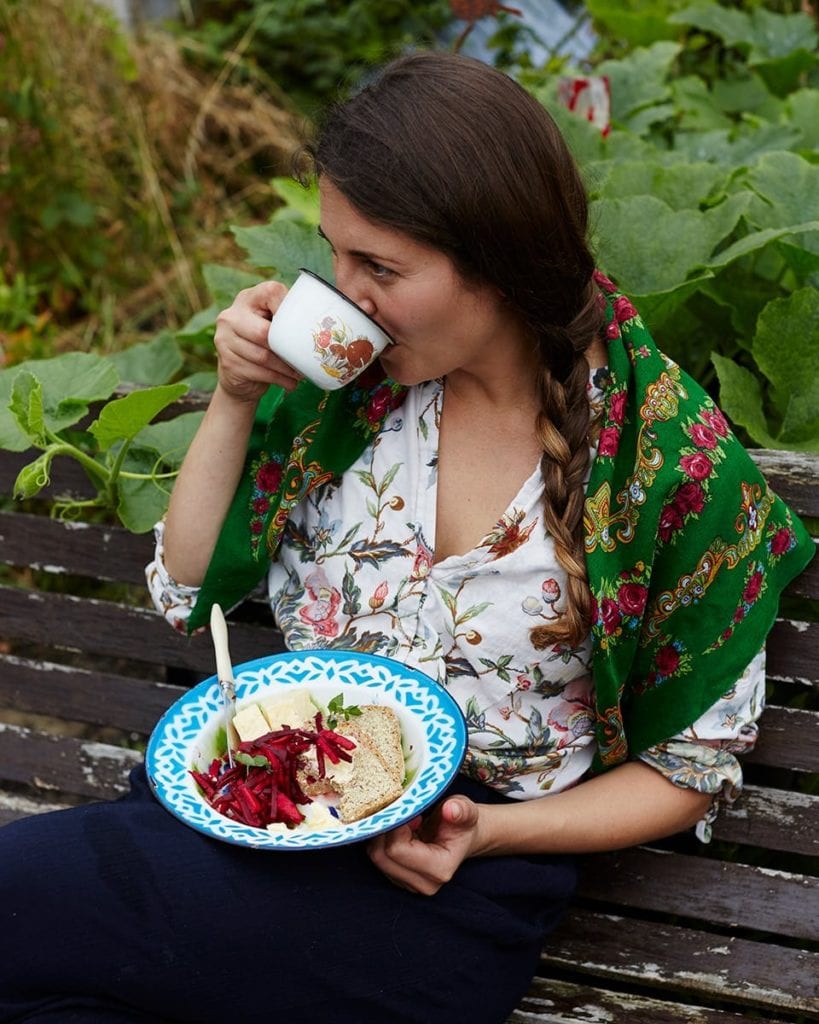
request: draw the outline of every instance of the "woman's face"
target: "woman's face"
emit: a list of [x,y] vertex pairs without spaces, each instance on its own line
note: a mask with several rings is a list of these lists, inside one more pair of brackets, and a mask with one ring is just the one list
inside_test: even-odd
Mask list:
[[493,373],[498,360],[509,356],[506,334],[519,341],[523,335],[495,287],[469,285],[459,274],[451,260],[440,251],[420,243],[406,235],[366,219],[327,178],[320,179],[321,206],[321,233],[331,245],[337,286],[390,334],[396,342],[383,352],[380,361],[386,373],[400,384],[410,385],[448,375],[462,369],[475,373]]

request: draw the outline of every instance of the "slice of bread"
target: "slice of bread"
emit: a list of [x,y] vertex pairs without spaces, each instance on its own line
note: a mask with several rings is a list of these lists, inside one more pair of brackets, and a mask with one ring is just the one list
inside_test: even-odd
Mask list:
[[377,753],[362,743],[353,754],[354,771],[351,780],[342,786],[337,810],[343,822],[352,822],[368,816],[383,808],[401,795],[402,786],[385,768],[382,760]]
[[351,822],[375,813],[401,795],[405,770],[400,727],[397,716],[391,708],[377,705],[363,705],[359,716],[349,719],[337,726],[337,730],[355,741],[357,745],[352,754],[353,776],[333,786],[340,795],[338,810],[343,821]]
[[398,782],[402,782],[405,774],[405,766],[400,727],[397,716],[391,708],[378,705],[361,705],[360,710],[361,714],[348,720],[337,729],[360,744],[368,745],[381,760],[387,772]]

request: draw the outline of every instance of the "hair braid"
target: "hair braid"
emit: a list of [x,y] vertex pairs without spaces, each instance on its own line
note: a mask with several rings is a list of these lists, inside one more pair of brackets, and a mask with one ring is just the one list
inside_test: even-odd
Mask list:
[[581,312],[567,328],[549,328],[541,336],[541,350],[544,354],[541,376],[541,407],[537,422],[538,436],[543,447],[541,470],[544,481],[544,525],[554,539],[556,560],[567,574],[564,614],[555,622],[533,628],[530,635],[534,648],[541,650],[556,643],[568,643],[575,646],[582,642],[590,627],[591,595],[588,587],[584,548],[583,516],[585,493],[585,479],[590,460],[589,439],[590,412],[586,391],[589,369],[584,354],[599,327],[600,312],[595,289],[591,287],[593,293]]

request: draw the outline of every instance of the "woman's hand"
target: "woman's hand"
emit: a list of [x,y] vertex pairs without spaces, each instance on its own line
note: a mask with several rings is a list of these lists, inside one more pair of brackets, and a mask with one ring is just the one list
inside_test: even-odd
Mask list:
[[393,882],[412,891],[425,895],[433,895],[444,884],[450,880],[461,863],[478,850],[480,806],[464,796],[455,796],[440,803],[426,820],[418,819],[375,838],[369,845],[368,852],[373,863]]
[[230,307],[219,314],[214,339],[218,357],[218,378],[221,389],[232,398],[253,402],[258,401],[272,383],[290,391],[299,383],[301,375],[272,352],[267,346],[267,336],[270,320],[288,291],[280,282],[263,282],[239,293]]

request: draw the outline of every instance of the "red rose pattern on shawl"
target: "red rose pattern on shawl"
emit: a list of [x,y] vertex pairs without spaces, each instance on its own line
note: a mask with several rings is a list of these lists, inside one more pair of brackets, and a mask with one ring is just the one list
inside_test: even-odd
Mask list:
[[266,518],[271,506],[271,501],[279,490],[283,474],[283,458],[279,456],[271,456],[263,452],[252,466],[254,484],[250,499],[250,514],[249,526],[251,538],[251,545],[255,554],[258,549],[261,537],[264,532]]
[[[716,650],[730,639],[736,629],[744,620],[754,605],[765,592],[767,588],[766,567],[764,561],[754,561],[748,566],[741,600],[734,612],[731,624],[727,626],[719,638],[708,650]],[[787,553],[795,547],[797,542],[796,535],[790,526],[781,527],[771,526],[766,529],[766,549],[769,554],[768,563],[774,565]]]

